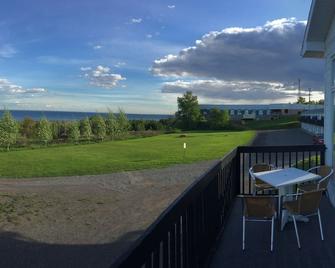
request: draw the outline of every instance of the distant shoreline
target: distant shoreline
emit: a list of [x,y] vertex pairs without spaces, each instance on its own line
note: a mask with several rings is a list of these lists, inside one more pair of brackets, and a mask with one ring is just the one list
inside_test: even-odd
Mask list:
[[[103,112],[83,112],[61,111],[45,111],[23,110],[9,110],[15,119],[20,121],[27,117],[31,118],[34,120],[38,120],[42,117],[45,116],[48,120],[53,121],[66,121],[79,120],[98,114],[105,116],[109,113]],[[133,114],[129,113],[127,116],[129,120],[153,120],[157,121],[161,119],[167,119],[173,117],[173,115],[163,114]],[[0,116],[2,116],[4,110],[0,110]]]

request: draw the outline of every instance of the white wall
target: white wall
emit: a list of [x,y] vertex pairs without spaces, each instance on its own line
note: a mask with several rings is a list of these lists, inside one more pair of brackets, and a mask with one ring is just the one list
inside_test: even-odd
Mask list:
[[[324,134],[325,144],[327,148],[326,153],[326,164],[334,167],[333,162],[334,159],[333,154],[333,142],[334,128],[333,124],[334,114],[334,96],[333,92],[334,88],[333,81],[333,68],[332,63],[335,58],[335,18],[334,16],[325,44],[326,48],[325,59],[326,68],[325,79],[325,101],[324,110],[325,108],[324,117]],[[335,207],[335,182],[333,178],[330,183],[328,190],[331,202]]]

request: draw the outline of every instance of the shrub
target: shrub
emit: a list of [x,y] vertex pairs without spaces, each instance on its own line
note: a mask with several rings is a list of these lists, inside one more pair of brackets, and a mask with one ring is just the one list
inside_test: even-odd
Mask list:
[[10,112],[6,110],[7,111],[4,111],[3,115],[0,121],[0,144],[6,148],[8,152],[9,151],[11,145],[15,144],[17,139],[19,130],[18,125],[14,118],[12,116]]
[[51,125],[47,119],[46,117],[42,117],[38,124],[37,131],[37,135],[38,139],[46,145],[52,140],[53,136]]

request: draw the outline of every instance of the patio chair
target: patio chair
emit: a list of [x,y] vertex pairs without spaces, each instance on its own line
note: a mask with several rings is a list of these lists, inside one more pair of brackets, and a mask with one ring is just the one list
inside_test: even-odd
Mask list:
[[272,165],[263,163],[261,164],[256,164],[249,169],[249,173],[251,178],[253,182],[253,194],[255,195],[257,192],[266,190],[271,191],[277,191],[278,190],[271,185],[255,177],[254,173],[266,171],[269,171],[274,169],[276,168]]
[[322,165],[324,166],[317,166],[312,168],[306,171],[311,172],[320,175],[322,178],[318,180],[311,182],[298,185],[297,189],[297,193],[304,192],[312,191],[320,189],[324,189],[327,194],[327,187],[331,177],[333,173],[333,169],[328,166]]
[[321,240],[324,240],[323,232],[320,213],[319,207],[322,196],[323,189],[312,191],[301,193],[295,194],[285,195],[285,197],[293,197],[293,201],[285,201],[283,204],[283,208],[287,209],[290,215],[292,216],[295,229],[296,236],[299,249],[301,248],[299,235],[298,232],[296,220],[296,216],[301,215],[307,217],[318,216],[320,231],[321,236]]
[[242,249],[245,250],[245,235],[246,237],[245,225],[247,221],[271,222],[271,251],[273,251],[273,246],[274,224],[274,219],[276,214],[275,201],[275,196],[243,196],[243,218],[242,216],[243,227]]

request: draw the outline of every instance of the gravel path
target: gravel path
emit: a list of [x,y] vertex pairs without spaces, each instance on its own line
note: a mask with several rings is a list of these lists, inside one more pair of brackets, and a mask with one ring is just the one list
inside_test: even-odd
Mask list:
[[25,179],[16,179],[0,180],[0,267],[108,267],[116,256],[126,249],[132,241],[138,237],[177,196],[192,182],[207,170],[216,160],[184,165],[180,165],[159,169],[117,173],[106,175],[53,178]]

